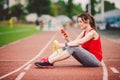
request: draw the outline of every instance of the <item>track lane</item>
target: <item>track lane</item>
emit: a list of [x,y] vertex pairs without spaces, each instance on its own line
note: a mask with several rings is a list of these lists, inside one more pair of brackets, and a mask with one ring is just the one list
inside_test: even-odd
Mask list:
[[[80,65],[76,60],[75,61],[72,57],[64,61],[63,61],[56,63],[55,64],[55,68],[53,69],[41,69],[37,68],[34,66],[34,62],[39,60],[43,57],[45,57],[51,54],[51,45],[49,45],[42,55],[34,61],[30,64],[32,64],[28,70],[21,70],[15,74],[12,75],[6,78],[5,79],[5,80],[12,79],[16,79],[19,74],[23,72],[25,72],[24,76],[20,79],[23,80],[30,80],[28,79],[37,80],[62,80],[60,79],[64,80],[68,79],[69,80],[80,80],[78,79],[85,80],[105,80],[107,79],[103,79],[104,74],[103,73],[103,69],[101,65],[101,67],[93,68],[82,67],[81,63]],[[116,73],[116,74],[112,72],[110,68],[111,66],[116,68],[119,72],[120,70],[120,66],[119,62],[120,58],[119,49],[120,44],[117,43],[112,41],[113,40],[108,39],[102,35],[101,37],[103,49],[103,60],[107,68],[108,74],[108,80],[119,80],[120,78],[120,73]],[[71,38],[75,38],[77,34],[79,34],[80,33],[78,29],[73,29],[71,28],[67,30],[68,34],[70,34]],[[48,41],[50,38],[50,34],[52,33],[47,33],[46,36],[48,37],[43,40],[40,39],[38,44],[36,45],[34,45],[36,49],[34,50],[37,52],[36,50],[39,48],[36,47],[40,47],[37,45],[40,44],[44,42],[44,40]],[[62,38],[60,33],[59,33],[56,38],[58,41],[63,42],[65,41]],[[23,58],[24,63],[29,60],[28,59],[28,58],[24,59]],[[70,33],[74,31],[72,30],[75,30],[75,33]],[[17,59],[18,61],[22,61],[21,59]],[[34,53],[35,56],[37,53]],[[54,34],[53,32],[52,34]],[[34,39],[36,39],[35,37]],[[38,41],[37,39],[36,41]],[[38,49],[40,50],[40,48]],[[4,60],[3,58],[2,60]]]
[[[22,41],[20,41],[20,45],[19,43],[12,45],[11,44],[11,49],[10,50],[12,49],[14,51],[9,51],[9,50],[7,51],[6,52],[6,53],[2,55],[2,54],[0,55],[1,59],[0,60],[2,62],[0,62],[2,66],[1,65],[0,69],[3,69],[3,70],[1,70],[1,74],[2,76],[0,78],[1,79],[10,75],[16,72],[17,72],[27,65],[35,59],[36,57],[32,59],[31,58],[35,56],[37,52],[36,51],[40,50],[42,48],[43,50],[42,45],[44,45],[46,44],[46,41],[44,41],[50,39],[51,36],[52,38],[50,43],[49,41],[49,45],[52,41],[53,38],[54,40],[55,34],[57,32],[52,32],[50,35],[49,33],[49,37],[46,38],[45,36],[48,35],[48,33],[50,32],[44,32],[44,33],[37,35],[39,34],[29,37],[31,38],[27,38]],[[3,65],[2,61],[7,61],[9,60],[18,62],[16,61],[25,61],[23,60],[28,61],[25,65],[23,62],[22,66],[15,64],[11,64],[14,66],[15,66],[11,71],[11,67],[10,69],[8,65],[7,67]],[[27,46],[25,45],[23,48],[23,44],[27,44],[27,42],[29,42]],[[19,52],[22,54],[16,54],[15,56],[15,51],[19,53]],[[1,53],[4,53],[2,52],[6,50],[1,49],[3,50],[0,50]],[[38,41],[42,38],[43,39],[45,40],[43,40],[40,42]],[[20,47],[18,49],[18,47],[16,48],[16,46],[16,45]],[[3,71],[4,70],[7,70],[7,72]],[[11,55],[11,57],[8,56],[7,55]],[[13,72],[13,69],[17,69],[15,70]],[[10,47],[10,45],[8,46],[6,47]],[[5,49],[7,50],[7,48],[3,48]],[[19,57],[19,59],[17,58],[15,57]],[[17,49],[18,50],[14,50],[16,49]],[[30,61],[28,60],[31,59]],[[31,42],[31,46],[30,44]],[[39,45],[40,43],[41,45]],[[36,50],[37,48],[38,50]],[[13,52],[13,54],[11,53]],[[6,55],[7,57],[6,59]],[[5,62],[4,64],[6,64]],[[1,57],[2,56],[4,57]],[[20,68],[17,68],[18,67]]]

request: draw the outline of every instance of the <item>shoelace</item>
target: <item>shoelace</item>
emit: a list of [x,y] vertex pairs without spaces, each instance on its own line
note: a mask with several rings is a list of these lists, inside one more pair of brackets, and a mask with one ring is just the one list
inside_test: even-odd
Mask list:
[[43,58],[42,57],[41,62],[48,62],[48,58]]

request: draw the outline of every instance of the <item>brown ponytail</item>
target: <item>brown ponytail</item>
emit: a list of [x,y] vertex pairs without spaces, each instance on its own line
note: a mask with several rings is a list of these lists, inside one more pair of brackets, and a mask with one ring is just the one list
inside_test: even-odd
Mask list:
[[93,16],[90,14],[86,12],[81,14],[77,17],[81,17],[83,21],[84,22],[86,22],[89,18],[90,24],[90,26],[97,31],[96,22]]

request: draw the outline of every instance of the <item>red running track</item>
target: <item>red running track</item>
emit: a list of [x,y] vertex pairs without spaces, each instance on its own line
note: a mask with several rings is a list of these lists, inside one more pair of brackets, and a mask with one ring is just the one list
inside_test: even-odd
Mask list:
[[[120,53],[119,51],[120,47],[120,43],[117,43],[107,38],[102,35],[101,37],[103,49],[103,61],[104,61],[100,67],[84,67],[72,57],[69,58],[69,59],[59,62],[55,63],[55,65],[53,69],[41,69],[34,66],[34,62],[37,61],[39,61],[42,57],[46,57],[51,54],[52,50],[51,49],[52,45],[51,44],[54,39],[56,39],[60,42],[64,42],[64,41],[60,32],[54,31],[47,31],[45,32],[39,33],[23,39],[8,45],[4,46],[0,48],[0,79],[3,80],[120,80],[120,72],[119,74],[120,68]],[[67,30],[68,34],[72,37],[70,38],[73,39],[81,32],[77,29],[71,28],[68,28]],[[117,72],[114,71],[117,70]]]

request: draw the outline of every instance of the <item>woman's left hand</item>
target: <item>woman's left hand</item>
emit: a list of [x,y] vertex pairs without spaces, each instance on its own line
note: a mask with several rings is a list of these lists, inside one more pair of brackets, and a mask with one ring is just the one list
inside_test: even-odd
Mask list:
[[59,43],[55,46],[59,49],[60,48],[65,47],[65,45],[61,43]]

